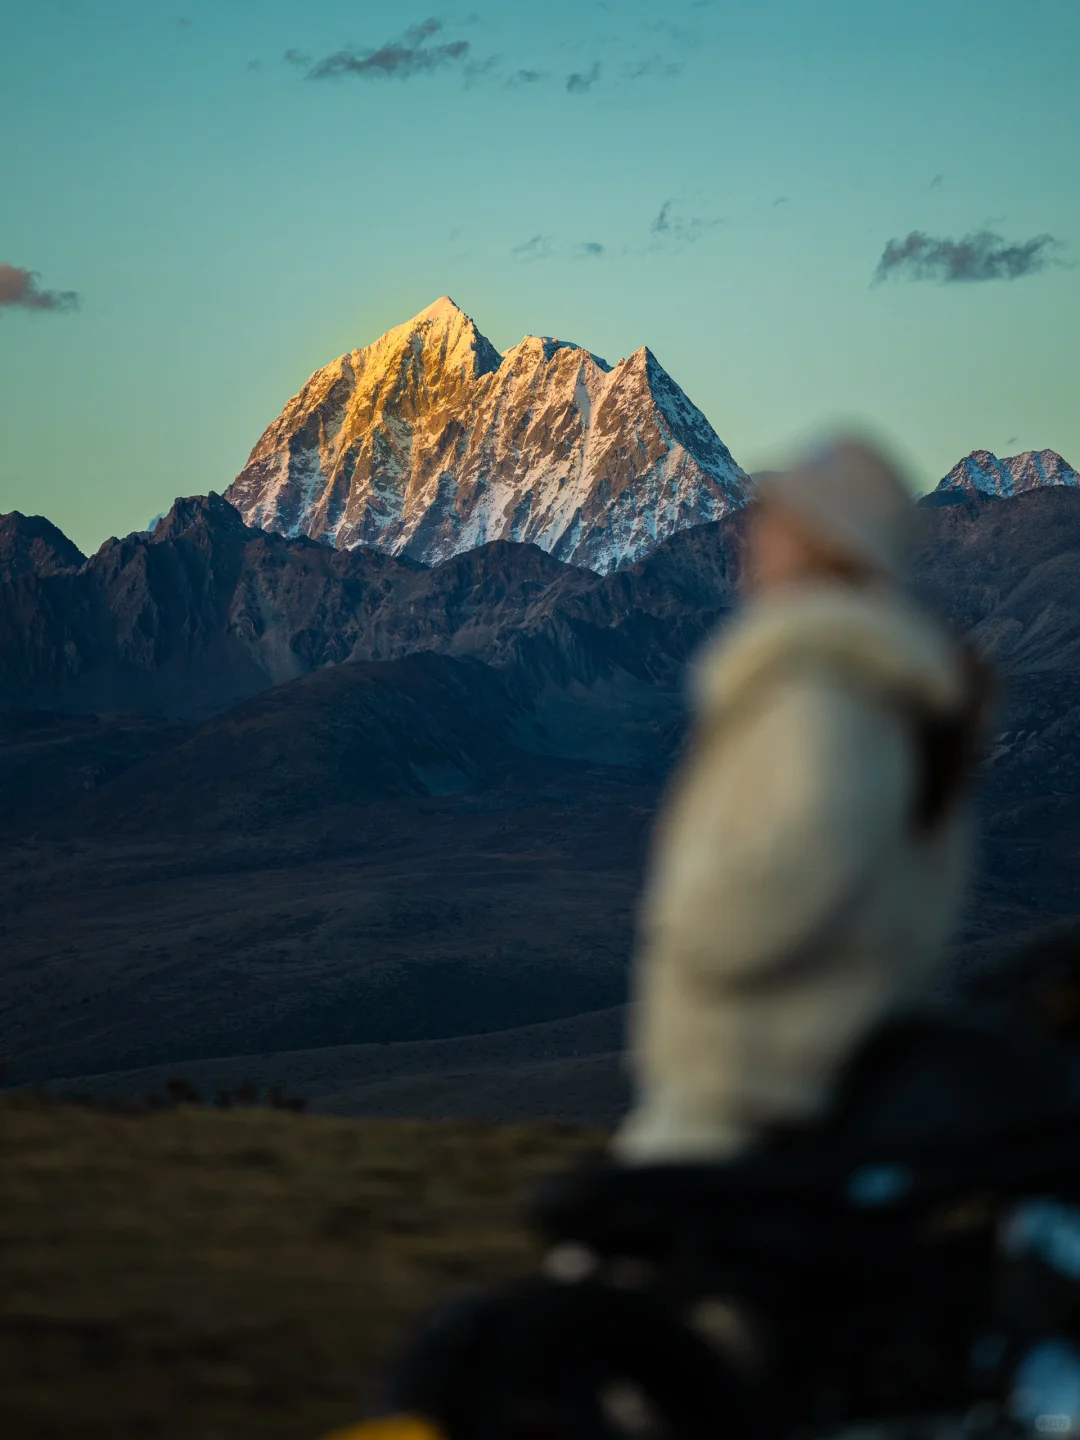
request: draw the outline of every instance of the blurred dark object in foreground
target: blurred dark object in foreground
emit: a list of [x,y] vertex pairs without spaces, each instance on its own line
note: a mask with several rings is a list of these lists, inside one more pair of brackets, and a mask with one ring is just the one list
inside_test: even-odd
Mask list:
[[986,1004],[1070,1045],[1080,1045],[1080,921],[1071,918],[1043,928],[1004,956],[992,970],[972,980],[969,994],[976,1003]]
[[[445,1311],[424,1329],[390,1385],[391,1408],[428,1419],[447,1440],[523,1440],[537,1433],[600,1440],[628,1434],[690,1440],[707,1433],[750,1437],[841,1433],[853,1425],[892,1435],[896,1426],[939,1416],[939,1435],[976,1430],[986,1438],[1045,1434],[1054,1418],[1061,1434],[1080,1422],[1080,1067],[1077,1055],[1025,1022],[966,1021],[931,1014],[886,1024],[852,1057],[829,1115],[817,1125],[775,1133],[727,1164],[590,1165],[541,1184],[530,1212],[548,1248],[537,1278]],[[621,1423],[609,1400],[630,1389],[645,1428]]]

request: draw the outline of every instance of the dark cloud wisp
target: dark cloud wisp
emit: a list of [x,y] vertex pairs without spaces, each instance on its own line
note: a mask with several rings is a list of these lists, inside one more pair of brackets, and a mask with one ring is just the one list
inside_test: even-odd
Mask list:
[[683,61],[670,61],[656,55],[645,60],[635,63],[629,66],[626,71],[627,79],[634,80],[653,77],[662,77],[669,78],[681,73],[686,68]]
[[572,94],[580,94],[588,92],[600,77],[601,69],[599,61],[595,61],[588,73],[573,73],[568,76],[566,84],[567,91]]
[[[327,80],[350,76],[362,79],[394,78],[405,79],[464,61],[470,53],[469,41],[460,40],[437,44],[428,43],[442,30],[442,22],[433,17],[417,25],[409,28],[401,38],[387,43],[375,49],[362,50],[342,49],[314,63],[307,71],[306,79]],[[286,58],[290,59],[295,52],[287,52]]]
[[722,223],[723,217],[687,214],[681,204],[672,198],[663,203],[650,226],[654,247],[677,247],[693,243]]
[[75,310],[79,307],[80,298],[76,292],[68,291],[42,290],[38,285],[36,273],[4,262],[0,262],[0,308],[20,308],[29,310],[63,312]]
[[915,230],[903,239],[889,239],[871,282],[877,285],[891,277],[915,281],[928,280],[943,283],[1014,280],[1060,263],[1054,254],[1060,243],[1048,233],[1020,242],[1008,242],[992,231],[984,230],[958,239],[936,238]]
[[515,259],[526,261],[548,260],[554,252],[552,237],[542,233],[537,233],[527,241],[513,247],[511,252]]

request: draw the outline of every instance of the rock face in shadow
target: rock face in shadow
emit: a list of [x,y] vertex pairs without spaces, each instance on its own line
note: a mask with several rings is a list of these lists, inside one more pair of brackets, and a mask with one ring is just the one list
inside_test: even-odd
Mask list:
[[636,560],[672,532],[722,516],[746,502],[749,481],[704,416],[645,347],[613,367],[580,346],[531,335],[501,356],[461,310],[445,296],[410,321],[315,373],[264,433],[227,495],[248,523],[291,536],[308,535],[346,549],[362,544],[434,564],[495,539],[534,543],[564,561],[604,572]]
[[348,626],[337,622],[343,610],[357,622],[379,597],[384,567],[399,572],[409,565],[372,553],[355,560],[309,542],[290,542],[247,529],[232,506],[214,495],[178,502],[153,531],[110,540],[79,569],[29,571],[0,578],[0,703],[75,711],[140,711],[182,717],[211,713],[260,690],[295,677],[322,663],[348,658]]
[[153,531],[110,541],[78,568],[56,563],[57,548],[40,549],[40,522],[9,516],[10,550],[22,558],[0,575],[0,705],[82,712],[137,711],[187,720],[209,715],[260,691],[345,660],[392,660],[423,650],[477,658],[504,669],[514,664],[537,680],[588,681],[618,666],[649,680],[672,676],[721,604],[730,604],[738,533],[727,530],[699,574],[692,537],[670,554],[607,577],[563,564],[536,547],[497,541],[431,568],[370,549],[347,551],[249,529],[225,499],[213,494],[178,502]]
[[26,517],[19,512],[0,515],[0,579],[10,582],[28,576],[47,576],[76,570],[85,562],[85,555],[54,525],[41,516]]

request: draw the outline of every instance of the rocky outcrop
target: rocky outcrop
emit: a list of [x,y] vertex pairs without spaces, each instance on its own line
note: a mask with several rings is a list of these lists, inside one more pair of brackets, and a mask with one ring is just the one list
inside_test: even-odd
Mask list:
[[532,542],[564,561],[604,572],[635,561],[677,530],[719,518],[744,503],[749,481],[706,419],[645,347],[613,367],[589,351],[562,341],[530,336],[501,356],[459,308],[446,297],[366,348],[354,351],[316,373],[262,436],[227,496],[248,523],[289,536],[308,535],[341,548],[366,545],[434,564],[495,539]]
[[16,511],[0,516],[0,579],[13,580],[18,577],[51,575],[75,570],[85,562],[85,556],[59,529],[44,517],[24,515]]

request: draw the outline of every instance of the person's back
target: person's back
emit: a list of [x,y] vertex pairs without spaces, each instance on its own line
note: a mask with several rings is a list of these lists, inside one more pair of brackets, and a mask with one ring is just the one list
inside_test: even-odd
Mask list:
[[643,913],[631,1047],[639,1097],[613,1142],[616,1155],[629,1164],[727,1158],[772,1126],[807,1121],[822,1112],[842,1063],[878,1020],[925,995],[960,906],[967,859],[967,825],[959,782],[974,711],[970,672],[958,643],[903,595],[896,578],[914,509],[900,481],[874,451],[847,442],[793,473],[768,479],[750,541],[758,591],[741,618],[711,646],[697,667],[696,730],[660,821]]

